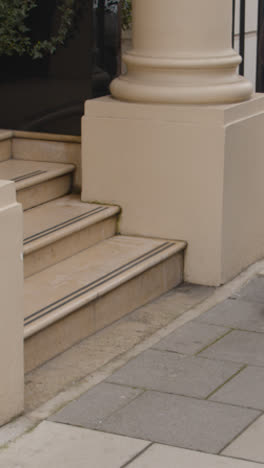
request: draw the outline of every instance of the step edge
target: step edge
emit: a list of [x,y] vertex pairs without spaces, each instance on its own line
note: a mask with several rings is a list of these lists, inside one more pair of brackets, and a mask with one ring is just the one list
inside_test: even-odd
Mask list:
[[56,134],[37,132],[26,131],[16,130],[12,130],[14,131],[10,131],[11,137],[16,138],[31,140],[35,140],[52,141],[66,143],[76,143],[81,144],[81,136],[62,134]]
[[96,286],[93,290],[83,294],[81,299],[79,297],[64,305],[58,307],[55,314],[52,314],[53,311],[46,315],[35,320],[34,324],[24,325],[24,340],[62,319],[82,307],[95,300],[96,300],[117,288],[126,282],[140,275],[149,269],[165,261],[171,257],[181,254],[182,256],[187,244],[183,241],[172,241],[168,248],[168,249],[160,253],[158,253],[153,257],[142,262],[141,264],[134,266],[129,270],[122,273],[118,276],[110,279],[102,285]]
[[1,128],[0,131],[0,141],[11,140],[13,136],[13,132],[12,130],[4,129]]
[[45,234],[46,235],[38,239],[34,239],[23,246],[23,252],[24,256],[28,255],[59,240],[61,240],[70,235],[86,228],[97,224],[101,222],[112,218],[116,216],[120,213],[120,207],[110,207],[104,206],[105,210],[99,213],[93,214],[88,218],[83,219],[79,220],[68,226],[63,227],[59,229],[54,232]]
[[75,166],[72,164],[66,164],[61,168],[57,168],[51,171],[49,170],[41,174],[37,175],[31,177],[21,181],[15,182],[16,190],[17,191],[23,190],[27,188],[32,187],[36,185],[39,185],[44,182],[53,180],[64,175],[70,174],[75,171]]

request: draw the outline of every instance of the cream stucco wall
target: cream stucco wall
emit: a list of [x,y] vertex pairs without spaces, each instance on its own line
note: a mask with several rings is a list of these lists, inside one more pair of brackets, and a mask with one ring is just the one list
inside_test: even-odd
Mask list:
[[23,411],[24,399],[24,369],[23,346],[23,267],[22,244],[23,232],[22,209],[21,205],[16,202],[16,197],[15,184],[12,182],[0,180],[0,256],[1,260],[0,277],[0,315],[1,319],[0,338],[0,426]]
[[[252,82],[255,88],[256,74],[256,61],[257,39],[258,10],[258,0],[246,0],[246,22],[245,29],[246,27],[245,48],[245,74],[246,78]],[[240,6],[240,1],[238,0],[236,2],[236,10],[235,33],[235,49],[239,52],[239,28]]]

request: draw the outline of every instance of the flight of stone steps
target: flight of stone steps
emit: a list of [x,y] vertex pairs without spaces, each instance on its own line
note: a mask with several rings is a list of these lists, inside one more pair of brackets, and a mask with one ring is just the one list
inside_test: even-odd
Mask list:
[[182,281],[184,242],[116,235],[117,221],[120,211],[119,207],[82,203],[79,194],[72,192],[72,184],[75,165],[69,164],[11,159],[0,162],[0,178],[15,181],[18,202],[22,203],[24,211],[24,289],[25,297],[24,312],[25,372],[29,371],[88,336],[117,320],[126,314],[176,286]]

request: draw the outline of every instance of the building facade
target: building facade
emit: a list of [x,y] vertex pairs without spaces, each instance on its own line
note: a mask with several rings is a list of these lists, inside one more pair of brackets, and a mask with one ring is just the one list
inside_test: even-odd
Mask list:
[[[245,77],[255,85],[256,83],[257,55],[258,26],[258,14],[259,0],[245,0],[245,46],[244,65],[244,69]],[[237,52],[239,53],[240,45],[240,22],[241,4],[240,0],[236,0],[235,5],[235,26],[234,30],[235,36],[234,45]]]
[[[256,1],[247,1],[245,77],[239,76],[237,70],[241,60],[238,54],[232,47],[233,0],[133,0],[132,50],[124,55],[126,73],[112,81],[111,94],[90,99],[93,95],[78,93],[92,85],[92,68],[86,65],[95,51],[89,30],[85,24],[71,50],[77,63],[76,68],[65,60],[66,49],[54,62],[50,58],[47,68],[43,67],[41,76],[18,78],[17,99],[9,101],[11,113],[16,117],[15,104],[23,117],[21,122],[31,122],[29,129],[47,131],[54,115],[58,131],[63,126],[59,118],[64,116],[64,129],[69,115],[64,111],[77,104],[82,107],[85,100],[85,110],[82,122],[82,161],[81,198],[83,202],[116,205],[122,209],[118,225],[119,234],[162,240],[162,247],[181,241],[186,247],[181,278],[188,282],[216,286],[226,283],[255,261],[264,257],[263,183],[264,163],[263,155],[264,95],[254,93],[253,52],[256,48]],[[17,203],[14,183],[0,180],[1,249],[2,261],[0,271],[2,292],[0,296],[2,317],[0,362],[3,385],[0,390],[1,425],[23,411],[23,340],[24,334],[22,310],[23,277],[22,230],[22,207]],[[71,157],[77,141],[68,137],[63,143],[49,135],[45,142],[38,136],[42,160],[47,161],[46,157],[61,157],[60,149],[68,141],[70,148],[66,158]],[[12,132],[7,136],[4,131],[1,135],[1,158],[4,162],[14,157],[15,146]],[[27,142],[28,135],[21,134],[16,137],[24,151],[22,158],[34,160],[36,148],[33,136],[33,150],[29,158]],[[99,61],[97,72],[104,80],[106,72],[99,65],[105,63],[106,51],[105,47],[98,47],[95,54]],[[41,117],[32,111],[36,96],[46,105],[46,95],[50,100]],[[2,77],[2,97],[8,96],[14,81]],[[78,54],[73,54],[80,42],[88,49],[84,62]],[[170,283],[163,272],[157,282],[166,288]],[[82,89],[79,77],[80,69],[85,70],[82,80]],[[102,46],[107,36],[98,34]],[[236,22],[236,47],[238,47],[238,27]],[[91,9],[86,21],[93,19]],[[151,263],[153,250],[147,253]],[[98,8],[103,4],[99,2],[92,7]],[[108,78],[115,76],[108,69]],[[146,279],[146,290],[151,282]],[[104,15],[98,19],[104,24]],[[58,100],[54,108],[54,95]],[[26,119],[23,109],[29,112]],[[53,94],[49,91],[52,82]]]

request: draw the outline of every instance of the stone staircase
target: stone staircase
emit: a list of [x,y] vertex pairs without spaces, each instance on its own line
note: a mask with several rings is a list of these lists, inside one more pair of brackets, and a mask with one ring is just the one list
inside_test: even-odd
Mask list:
[[119,207],[96,204],[82,203],[79,194],[72,191],[75,165],[11,158],[0,162],[0,179],[12,180],[16,183],[17,199],[24,207],[24,285],[25,299],[24,310],[25,372],[29,371],[88,336],[179,284],[182,280],[185,243],[166,240],[125,236],[117,234],[117,222],[120,211]]

